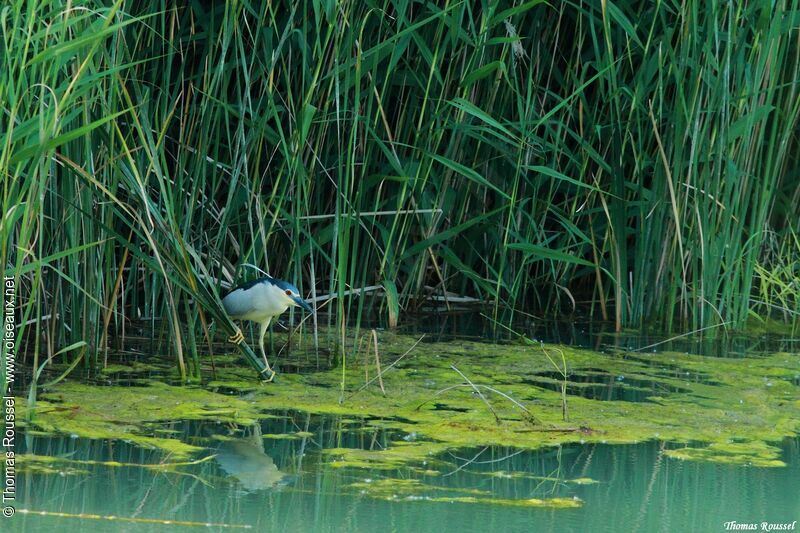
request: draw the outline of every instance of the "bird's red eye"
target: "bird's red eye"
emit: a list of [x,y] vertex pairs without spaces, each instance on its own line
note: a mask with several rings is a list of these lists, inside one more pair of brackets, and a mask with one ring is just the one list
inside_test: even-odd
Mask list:
[[291,296],[291,290],[286,290],[285,293],[287,296]]

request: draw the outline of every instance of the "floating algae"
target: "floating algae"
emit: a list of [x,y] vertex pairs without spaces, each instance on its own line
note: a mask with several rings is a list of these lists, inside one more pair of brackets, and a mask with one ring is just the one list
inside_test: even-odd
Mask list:
[[[180,441],[175,435],[157,431],[159,424],[176,420],[207,420],[248,427],[271,412],[290,409],[309,413],[368,420],[371,427],[389,429],[390,440],[382,449],[332,448],[324,453],[333,466],[356,468],[396,468],[402,466],[425,470],[424,464],[448,449],[481,446],[501,446],[532,449],[578,442],[634,443],[654,439],[675,443],[693,443],[692,447],[669,451],[667,455],[675,458],[777,467],[783,464],[770,444],[800,432],[800,388],[793,382],[800,373],[800,359],[796,354],[780,353],[755,358],[725,359],[674,353],[638,354],[608,354],[562,346],[570,376],[601,370],[611,376],[629,376],[648,385],[648,401],[640,403],[567,395],[569,420],[562,420],[561,393],[528,382],[554,369],[539,347],[455,341],[440,343],[419,343],[403,360],[383,375],[385,397],[376,383],[360,390],[365,383],[365,368],[355,363],[364,357],[352,356],[348,361],[342,395],[342,371],[338,369],[302,374],[282,374],[278,383],[261,385],[252,379],[248,369],[231,360],[217,363],[217,378],[208,386],[226,391],[224,395],[196,386],[174,386],[153,381],[144,387],[95,386],[65,381],[42,393],[33,411],[25,413],[23,398],[18,401],[29,429],[92,438],[127,440],[141,447],[155,447],[169,453],[174,460],[185,460],[203,448]],[[412,348],[417,339],[384,332],[379,334],[380,353],[385,367]],[[452,367],[457,368],[473,385],[468,384]]]
[[664,451],[667,456],[678,459],[700,461],[709,461],[747,466],[764,467],[782,467],[787,465],[780,458],[781,449],[761,441],[749,441],[745,442],[714,442],[706,447],[688,447]]
[[89,474],[88,470],[64,464],[59,458],[32,454],[23,454],[18,456],[16,464],[18,473],[31,474],[58,475],[63,476],[82,475]]
[[[575,508],[582,506],[582,500],[575,498],[528,498],[514,499],[493,497],[490,492],[476,489],[458,489],[450,487],[441,487],[427,484],[415,479],[384,478],[379,480],[368,480],[350,484],[347,488],[357,490],[362,495],[386,501],[401,502],[428,502],[481,504],[539,508]],[[442,495],[443,492],[455,494]]]

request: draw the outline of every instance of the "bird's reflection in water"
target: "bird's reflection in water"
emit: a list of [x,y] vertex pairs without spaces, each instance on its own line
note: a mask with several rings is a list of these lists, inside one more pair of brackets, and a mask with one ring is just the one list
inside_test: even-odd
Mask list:
[[216,461],[225,473],[237,479],[243,490],[247,492],[261,490],[281,488],[291,481],[291,476],[279,470],[272,458],[265,453],[264,444],[260,428],[257,424],[249,436],[238,439],[223,441],[217,449],[216,454]]

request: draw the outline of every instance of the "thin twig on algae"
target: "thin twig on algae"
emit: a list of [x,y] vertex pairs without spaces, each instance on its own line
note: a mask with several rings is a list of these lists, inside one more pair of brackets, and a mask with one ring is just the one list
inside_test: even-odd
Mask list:
[[342,403],[350,399],[354,396],[362,391],[375,381],[381,378],[388,371],[392,368],[404,358],[424,339],[425,335],[423,334],[407,351],[396,360],[380,372],[373,378],[362,386],[357,390],[345,398],[339,403]]
[[481,399],[487,406],[498,424],[502,421],[486,398],[474,384],[459,370],[454,365],[450,365],[450,368],[456,372],[471,386]]
[[543,422],[521,403],[510,396],[492,387],[486,385],[473,383],[461,372],[452,364],[451,368],[461,375],[468,383],[461,383],[447,387],[438,391],[429,399],[417,406],[414,410],[420,410],[423,406],[432,401],[441,394],[450,390],[461,387],[469,387],[476,391],[489,407],[498,422],[500,422],[499,418],[488,402],[478,389],[482,388],[499,395],[511,402],[525,413],[524,417],[538,424],[543,425]]

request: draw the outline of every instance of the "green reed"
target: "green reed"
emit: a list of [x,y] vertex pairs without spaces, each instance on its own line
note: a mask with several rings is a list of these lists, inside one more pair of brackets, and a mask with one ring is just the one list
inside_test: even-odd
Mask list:
[[[581,307],[620,326],[659,322],[667,329],[697,328],[722,323],[741,324],[754,312],[797,318],[796,273],[778,266],[796,264],[798,250],[791,222],[798,220],[799,1],[545,3],[344,1],[186,3],[181,2],[18,0],[0,10],[0,173],[3,183],[2,261],[21,288],[21,338],[36,367],[63,347],[86,341],[85,372],[104,364],[109,338],[121,336],[132,319],[150,321],[150,335],[172,351],[183,376],[196,375],[214,323],[228,329],[217,298],[227,284],[256,276],[250,264],[295,282],[307,296],[336,295],[318,320],[339,330],[371,311],[394,319],[431,296],[470,295],[491,306],[494,319],[511,323],[520,313],[568,314]],[[365,299],[357,289],[377,286],[380,298]],[[78,349],[61,353],[55,362],[74,363]]]

